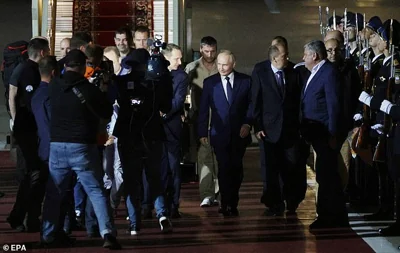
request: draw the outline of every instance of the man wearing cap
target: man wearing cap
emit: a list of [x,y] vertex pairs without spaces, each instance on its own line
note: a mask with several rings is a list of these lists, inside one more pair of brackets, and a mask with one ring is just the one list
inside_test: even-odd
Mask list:
[[[375,79],[375,87],[373,97],[364,91],[360,96],[360,101],[370,107],[376,114],[376,124],[372,128],[376,130],[377,134],[381,136],[387,133],[384,128],[384,112],[379,111],[381,103],[386,97],[388,83],[391,73],[391,65],[392,55],[389,50],[391,41],[396,48],[393,61],[395,69],[395,79],[399,80],[400,74],[399,55],[398,57],[397,49],[400,42],[400,25],[397,20],[393,20],[393,37],[390,39],[390,28],[391,18],[384,23],[382,27],[378,32],[380,40],[378,44],[379,49],[383,51],[385,58],[382,66]],[[393,182],[397,179],[396,172],[393,171],[393,165],[388,167],[389,163],[385,162],[378,162],[375,164],[379,175],[379,184],[380,206],[379,210],[373,214],[364,216],[368,220],[391,220],[394,216],[394,187]],[[389,229],[382,229],[380,232],[385,235],[392,235],[394,226]],[[389,143],[387,152],[390,153],[392,149],[390,141]],[[394,85],[400,84],[400,82],[398,80]],[[388,161],[391,161],[391,155],[389,155]],[[396,90],[396,87],[391,87],[395,90]],[[395,172],[390,174],[389,178],[389,172]]]
[[[391,101],[385,99],[380,103],[380,99],[374,96],[371,100],[371,107],[375,107],[377,103],[381,112],[385,113],[385,116],[390,116],[394,123],[393,129],[390,133],[388,140],[387,152],[390,175],[394,180],[396,187],[396,222],[390,225],[389,227],[380,229],[379,232],[386,236],[396,236],[400,235],[400,221],[399,217],[400,209],[400,182],[399,178],[400,172],[400,124],[397,122],[400,122],[400,91],[399,87],[400,73],[400,69],[398,52],[400,44],[400,26],[398,20],[393,20],[393,35],[392,42],[395,47],[395,60],[394,58],[395,71],[394,75],[395,81],[395,87],[393,87],[393,100]],[[385,22],[384,26],[386,31],[390,33]],[[392,22],[389,19],[388,22]]]
[[[357,35],[358,37],[357,31],[361,31],[363,28],[364,20],[363,15],[359,13],[347,12],[347,21],[348,41],[348,45],[345,45],[348,47],[349,53],[349,54],[356,65],[357,66],[358,66],[359,60],[359,48],[357,42]],[[358,25],[358,27],[355,26]]]
[[112,106],[108,101],[102,87],[98,88],[88,82],[84,75],[86,68],[86,55],[78,49],[73,49],[67,55],[65,61],[65,73],[62,78],[53,79],[49,88],[49,94],[51,106],[50,137],[49,180],[43,211],[43,219],[41,239],[43,247],[54,247],[71,243],[64,233],[59,235],[58,231],[61,201],[67,189],[73,171],[76,173],[91,201],[98,220],[101,235],[104,239],[103,247],[118,250],[120,246],[115,237],[115,231],[101,182],[102,170],[96,143],[96,136],[99,119],[110,119],[112,114]]
[[[334,22],[334,18],[333,16],[328,19],[328,26],[330,30],[339,30],[342,34],[343,32],[343,24],[342,17],[341,17],[337,15],[335,17],[336,23],[335,25]],[[335,26],[336,25],[336,28]]]

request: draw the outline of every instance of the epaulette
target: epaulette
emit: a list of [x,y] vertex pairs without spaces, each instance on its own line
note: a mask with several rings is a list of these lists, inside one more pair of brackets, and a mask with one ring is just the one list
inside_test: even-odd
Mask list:
[[294,66],[294,70],[295,69],[300,66],[305,66],[305,62],[301,62],[297,64]]

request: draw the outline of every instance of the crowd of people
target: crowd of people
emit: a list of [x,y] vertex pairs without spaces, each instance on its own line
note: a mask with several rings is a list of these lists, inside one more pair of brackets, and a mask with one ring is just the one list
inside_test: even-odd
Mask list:
[[[41,37],[31,39],[28,46],[28,59],[15,68],[9,82],[10,125],[25,163],[15,204],[7,220],[11,227],[21,232],[41,232],[40,242],[43,247],[71,246],[74,240],[69,236],[74,229],[86,229],[89,237],[102,237],[106,248],[119,249],[113,218],[122,211],[129,223],[127,234],[138,235],[142,229],[141,220],[156,217],[163,233],[173,232],[171,220],[182,217],[179,210],[181,183],[182,138],[191,139],[189,154],[198,166],[200,207],[219,205],[219,211],[225,218],[239,216],[239,192],[243,177],[243,159],[247,146],[252,142],[251,130],[258,140],[260,151],[260,169],[263,185],[260,202],[266,206],[264,216],[295,215],[298,207],[305,197],[307,186],[306,163],[312,146],[314,151],[316,180],[318,184],[316,203],[317,218],[310,226],[310,230],[349,227],[346,200],[360,199],[361,184],[353,177],[370,168],[377,169],[379,175],[380,207],[378,212],[364,217],[368,220],[393,219],[400,195],[397,172],[399,168],[400,106],[400,70],[398,51],[400,44],[400,22],[390,19],[382,23],[378,16],[364,22],[362,15],[348,12],[346,17],[336,17],[325,34],[324,41],[312,40],[304,46],[303,63],[295,64],[290,61],[288,41],[282,36],[274,37],[268,49],[268,59],[255,65],[251,76],[235,71],[236,59],[234,53],[228,50],[217,51],[217,40],[209,35],[200,40],[200,58],[182,67],[182,49],[176,44],[167,44],[158,55],[149,44],[150,30],[139,26],[133,31],[125,26],[116,30],[114,36],[115,45],[105,48],[93,43],[90,34],[80,32],[60,41],[63,58],[58,61],[50,53],[48,40]],[[383,235],[400,235],[400,222],[380,230]],[[365,157],[365,153],[381,152],[378,143],[383,143],[386,153],[382,159]],[[183,136],[183,126],[186,122],[191,126],[190,136]],[[126,211],[121,209],[121,198],[125,201]],[[367,138],[367,145],[362,145],[362,138]]]

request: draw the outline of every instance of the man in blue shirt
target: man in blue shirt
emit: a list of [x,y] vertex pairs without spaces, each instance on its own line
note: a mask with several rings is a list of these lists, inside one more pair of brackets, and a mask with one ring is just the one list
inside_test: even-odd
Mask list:
[[41,160],[48,164],[49,158],[50,134],[49,124],[50,120],[50,105],[48,91],[48,85],[51,80],[58,72],[57,62],[55,56],[48,56],[39,61],[39,69],[41,76],[41,81],[39,86],[33,96],[31,101],[31,105],[35,120],[38,127],[39,143],[38,153]]

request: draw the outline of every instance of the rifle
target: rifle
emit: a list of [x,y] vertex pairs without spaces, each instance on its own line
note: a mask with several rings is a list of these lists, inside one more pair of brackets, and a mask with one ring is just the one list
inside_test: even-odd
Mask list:
[[[386,160],[387,155],[386,144],[387,136],[388,138],[391,131],[392,125],[392,121],[390,116],[385,113],[384,115],[384,119],[383,128],[384,132],[383,134],[379,136],[375,151],[373,158],[373,161],[376,162],[384,163]],[[394,66],[394,45],[392,45],[392,34],[393,32],[392,27],[393,19],[391,20],[390,33],[390,41],[391,59],[391,63],[390,67],[391,69],[390,73],[390,77],[388,81],[386,92],[386,100],[391,101],[392,99],[392,90],[395,84],[394,71],[395,73]]]
[[324,30],[322,18],[322,8],[323,7],[319,6],[319,20],[320,32],[322,36],[323,41],[325,36],[324,34]]
[[[359,132],[357,136],[356,148],[363,149],[367,149],[369,146],[370,141],[369,138],[369,133],[371,121],[370,116],[370,109],[367,105],[363,105],[363,122],[359,130]],[[371,69],[370,52],[368,48],[369,46],[368,40],[366,38],[367,42],[367,67],[364,71],[364,76],[360,76],[364,78],[364,91],[370,94],[371,93],[372,83]]]

